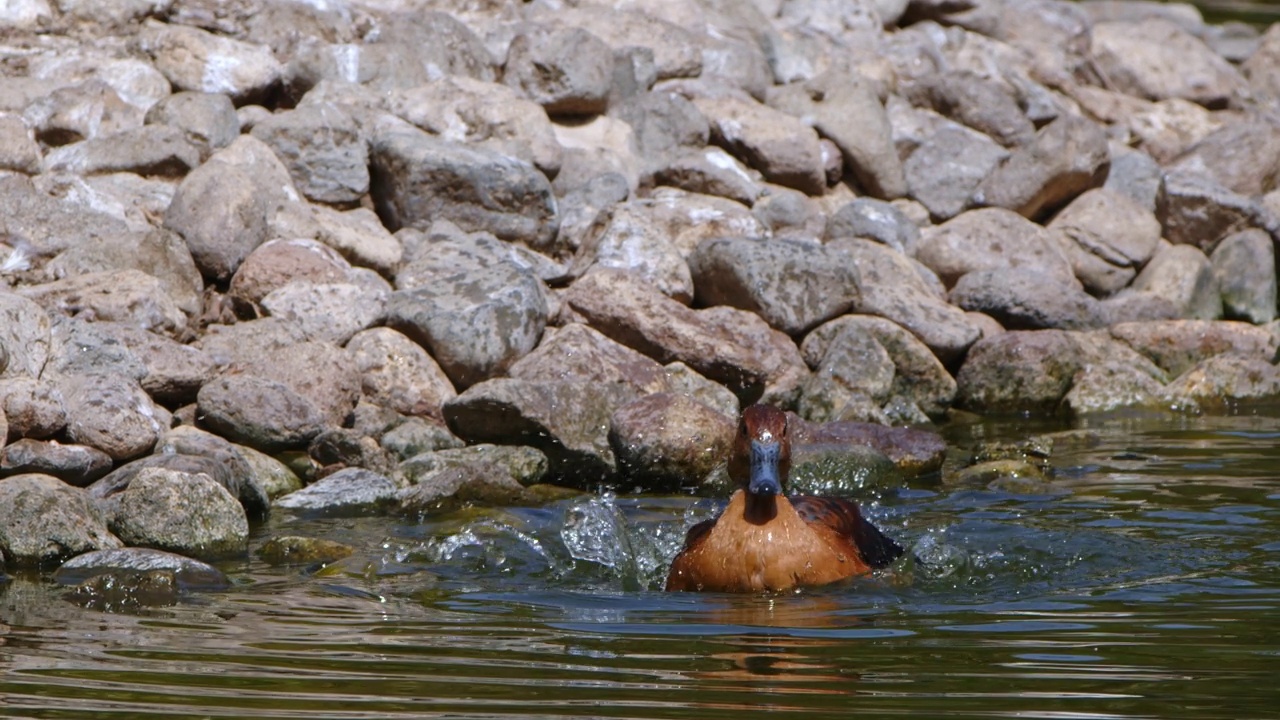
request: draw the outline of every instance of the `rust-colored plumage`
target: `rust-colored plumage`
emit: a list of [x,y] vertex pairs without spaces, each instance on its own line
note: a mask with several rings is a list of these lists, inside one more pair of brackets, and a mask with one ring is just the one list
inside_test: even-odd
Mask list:
[[740,486],[718,518],[700,523],[689,531],[684,548],[673,562],[666,583],[667,591],[776,592],[802,586],[821,585],[869,572],[874,568],[887,566],[903,553],[900,547],[863,518],[855,502],[836,498],[784,495],[790,466],[790,440],[785,413],[771,406],[755,405],[744,409],[728,464],[729,476]]

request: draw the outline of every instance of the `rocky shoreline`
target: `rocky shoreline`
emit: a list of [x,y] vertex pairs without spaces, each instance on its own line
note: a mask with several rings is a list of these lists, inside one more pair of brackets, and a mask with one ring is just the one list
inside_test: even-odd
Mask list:
[[[1211,413],[1280,398],[1275,243],[1280,234],[1280,29],[1206,24],[1193,6],[1131,1],[772,0],[632,3],[304,3],[287,0],[19,0],[0,9],[0,439],[0,549],[9,568],[51,568],[77,584],[105,567],[150,571],[145,589],[224,583],[204,562],[245,555],[250,525],[272,513],[435,512],[465,503],[536,503],[603,486],[654,491],[723,490],[721,462],[742,403],[769,402],[794,411],[802,442],[800,481],[828,489],[853,466],[910,476],[938,471],[946,446],[927,427],[955,412],[1085,414],[1139,408]],[[283,563],[333,555],[329,545],[277,538],[265,553]]]

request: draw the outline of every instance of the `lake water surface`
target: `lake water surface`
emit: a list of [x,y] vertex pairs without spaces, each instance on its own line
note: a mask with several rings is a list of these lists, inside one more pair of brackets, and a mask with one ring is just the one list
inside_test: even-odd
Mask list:
[[[396,718],[465,717],[739,718],[756,709],[781,717],[1231,718],[1280,717],[1280,417],[1207,418],[1164,416],[1096,421],[1056,435],[1051,481],[1008,481],[956,487],[934,477],[864,493],[868,513],[917,556],[876,577],[815,591],[768,597],[661,593],[662,576],[688,525],[712,511],[715,501],[690,498],[589,496],[543,508],[460,513],[419,523],[381,519],[293,520],[279,516],[255,534],[255,546],[272,534],[319,534],[359,547],[359,555],[326,570],[272,568],[255,560],[223,566],[238,584],[231,592],[197,595],[176,606],[123,613],[79,608],[47,585],[19,576],[0,589],[0,716],[43,718]],[[952,426],[945,432],[958,449],[988,438],[1018,439],[1046,429],[1013,423]]]

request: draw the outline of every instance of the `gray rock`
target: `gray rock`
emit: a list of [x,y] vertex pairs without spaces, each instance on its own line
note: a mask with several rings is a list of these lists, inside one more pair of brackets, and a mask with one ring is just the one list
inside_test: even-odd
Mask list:
[[[942,221],[956,216],[969,207],[975,192],[983,180],[993,173],[1010,152],[986,136],[955,123],[948,123],[926,137],[904,162],[903,167],[908,189],[907,194],[924,205],[935,220]],[[940,167],[946,167],[948,172],[937,172]]]
[[269,317],[226,325],[210,325],[204,334],[194,342],[193,346],[207,353],[219,368],[239,364],[252,364],[263,358],[275,358],[296,344],[308,340],[299,328],[293,324],[278,318]]
[[57,384],[47,378],[38,378],[20,375],[0,379],[0,401],[8,427],[8,433],[11,438],[28,438],[45,439],[61,433],[65,429],[67,418],[65,404]]
[[1196,143],[1180,156],[1168,168],[1173,171],[1205,175],[1229,190],[1244,196],[1260,195],[1275,189],[1280,172],[1280,129],[1274,122],[1254,117],[1247,117],[1235,122],[1228,122]]
[[44,165],[46,171],[86,175],[122,172],[128,172],[146,176],[182,177],[201,163],[200,149],[188,140],[186,134],[179,129],[164,125],[147,125],[89,139],[57,148],[46,155]]
[[32,175],[39,173],[41,166],[41,150],[35,139],[33,130],[18,115],[7,113],[0,113],[0,170],[9,170]]
[[540,280],[501,243],[482,236],[446,237],[433,244],[431,253],[407,263],[396,277],[399,290],[390,296],[387,307],[387,324],[427,348],[456,387],[464,388],[506,370],[514,361],[535,347],[545,327],[548,313],[545,290]]
[[826,422],[845,420],[889,424],[880,407],[889,396],[896,368],[888,353],[876,339],[855,327],[842,332],[820,335],[811,342],[812,333],[801,349],[813,372],[803,384],[797,410],[802,417],[813,422]]
[[734,420],[699,402],[674,393],[653,393],[620,406],[611,416],[608,436],[622,476],[648,490],[665,490],[698,485],[725,461],[735,433]]
[[60,146],[140,127],[144,111],[124,101],[110,85],[100,79],[91,79],[71,86],[54,89],[26,107],[23,117],[27,125],[33,129],[37,140],[49,146]]
[[499,377],[472,386],[444,406],[445,419],[454,433],[470,443],[482,442],[526,444],[544,451],[550,464],[549,475],[553,480],[584,488],[594,488],[616,472],[616,460],[607,438],[609,419],[617,408],[634,397],[633,389],[620,384],[588,386],[578,382],[552,381],[530,381]]
[[1210,256],[1215,280],[1221,294],[1225,314],[1228,318],[1243,319],[1256,324],[1265,324],[1277,318],[1277,283],[1274,246],[1271,238],[1264,230],[1252,229],[1230,235],[1221,241]]
[[263,193],[257,178],[250,169],[218,161],[216,156],[183,178],[165,215],[164,226],[180,234],[186,242],[196,265],[205,276],[218,280],[228,280],[248,254],[267,239],[269,200]]
[[827,228],[827,218],[821,203],[798,191],[777,186],[766,186],[764,195],[757,200],[752,207],[752,213],[772,237],[812,241],[816,238],[822,238]]
[[1063,404],[1075,415],[1109,412],[1125,408],[1160,406],[1165,386],[1160,381],[1142,370],[1121,362],[1089,363],[1076,375],[1071,388],[1064,397]]
[[545,247],[555,236],[558,220],[552,189],[546,178],[531,165],[496,152],[444,140],[410,128],[401,128],[378,131],[371,140],[372,195],[386,224],[393,230],[405,227],[425,229],[437,219],[448,219],[467,231],[487,231],[504,240],[524,242],[533,247]]
[[174,406],[194,401],[198,388],[214,377],[215,367],[213,359],[200,350],[130,324],[120,323],[95,323],[124,345],[143,367],[144,373],[139,380],[141,387],[156,401]]
[[4,447],[0,452],[0,476],[35,473],[53,476],[71,485],[82,487],[89,485],[110,471],[113,461],[106,453],[88,446],[22,438]]
[[[18,246],[23,248],[23,255],[30,261],[39,256],[56,254],[82,243],[101,242],[128,244],[138,242],[141,234],[129,228],[127,223],[107,213],[88,208],[72,199],[55,197],[34,185],[30,179],[20,175],[9,174],[0,178],[0,201],[6,209],[6,230],[10,237],[20,239]],[[11,257],[11,263],[19,259]]]
[[1274,23],[1261,36],[1257,47],[1251,55],[1241,63],[1240,68],[1254,96],[1261,98],[1270,103],[1272,107],[1280,106],[1280,31]]
[[1004,163],[980,183],[974,195],[974,204],[1007,208],[1031,219],[1041,218],[1088,189],[1101,186],[1109,170],[1109,152],[1105,133],[1099,125],[1082,117],[1065,114],[1039,130],[1031,141],[1015,150]]
[[1074,284],[1064,282],[1058,277],[1027,268],[1008,268],[976,271],[963,275],[950,292],[951,302],[964,310],[980,312],[993,317],[1007,329],[1028,330],[1052,328],[1075,330],[1094,328],[1106,325],[1108,318],[1098,301]]
[[1181,319],[1183,310],[1171,299],[1148,291],[1139,292],[1126,290],[1100,301],[1111,323],[1153,321]]
[[1255,356],[1232,354],[1212,355],[1173,380],[1165,387],[1164,400],[1175,408],[1194,411],[1215,410],[1230,410],[1247,403],[1273,402],[1280,394],[1280,368],[1271,362]]
[[503,78],[506,84],[518,90],[545,108],[551,115],[573,115],[598,114],[605,110],[613,77],[613,50],[596,36],[581,28],[535,27],[522,30],[511,42],[508,48]]
[[610,106],[609,113],[631,126],[638,156],[645,162],[645,173],[650,175],[667,165],[684,152],[702,150],[710,139],[710,127],[706,117],[687,98],[675,93],[654,91],[642,93]]
[[1156,212],[1163,229],[1163,237],[1172,243],[1193,245],[1205,252],[1211,252],[1221,239],[1252,226],[1257,212],[1256,204],[1248,198],[1228,190],[1204,175],[1170,171],[1165,176],[1156,199]]
[[100,503],[111,531],[128,545],[154,548],[206,560],[240,556],[247,552],[248,524],[244,508],[224,487],[206,475],[186,473],[165,468],[147,468],[140,471],[126,488],[103,499]]
[[[457,448],[443,448],[418,454],[402,463],[400,469],[410,481],[417,485],[432,483],[438,489],[443,489],[443,485],[431,477],[442,471],[454,469],[467,470],[470,474],[495,478],[506,484],[521,488],[541,483],[546,477],[549,467],[546,455],[535,448],[522,445],[498,445],[483,443]],[[420,493],[416,499],[420,501],[427,499]]]
[[315,283],[302,281],[289,283],[274,290],[262,299],[262,308],[270,315],[297,324],[308,337],[343,345],[357,333],[383,320],[389,288],[371,287],[350,283]]
[[264,298],[274,291],[294,282],[304,282],[319,284],[350,282],[353,278],[351,266],[338,252],[318,241],[298,238],[270,240],[255,248],[243,260],[236,269],[227,291],[228,296],[242,311],[257,312]]
[[923,229],[916,258],[935,272],[946,285],[953,285],[965,274],[979,270],[1028,267],[1041,271],[1068,283],[1074,283],[1074,275],[1059,243],[1046,228],[1029,221],[1015,213],[1001,208],[985,208],[964,213],[943,224]]
[[350,204],[359,200],[369,189],[368,149],[360,128],[352,117],[340,107],[332,104],[316,104],[278,113],[255,124],[251,135],[269,145],[288,169],[299,192],[312,201],[336,204]]
[[280,82],[282,67],[268,47],[244,42],[188,26],[151,23],[144,27],[141,39],[142,48],[153,58],[156,67],[178,90],[226,94],[239,103],[250,102],[267,95]]
[[121,548],[122,542],[109,532],[101,512],[83,490],[70,486],[51,476],[38,474],[26,474],[0,479],[0,546],[7,562],[21,567],[46,566],[84,552]]
[[321,565],[336,562],[355,554],[355,547],[327,539],[296,536],[278,536],[271,538],[260,547],[256,554],[269,564],[275,566],[304,565]]
[[304,446],[325,427],[325,418],[316,405],[283,382],[248,374],[224,376],[204,385],[197,395],[198,413],[204,426],[233,441],[266,451],[274,451]]
[[357,208],[344,212],[318,205],[313,207],[317,226],[316,239],[336,250],[353,265],[370,268],[385,276],[392,276],[402,260],[403,248],[400,242],[386,229],[373,211],[366,208]]
[[585,6],[572,8],[546,9],[555,22],[586,29],[601,39],[617,52],[627,48],[638,47],[651,49],[653,69],[657,79],[697,77],[702,71],[702,43],[699,36],[675,23],[666,21],[639,9],[616,9],[599,6]]
[[907,255],[914,255],[920,240],[920,228],[900,210],[891,204],[871,198],[859,198],[842,206],[828,219],[825,230],[826,241],[852,237],[869,238]]
[[918,86],[909,89],[909,95],[925,101],[937,112],[988,136],[1007,147],[1017,147],[1030,141],[1035,133],[1035,127],[1019,106],[1018,102],[1010,90],[999,82],[984,78],[970,71],[960,70],[927,76]]
[[346,468],[326,477],[298,491],[277,498],[273,503],[274,508],[310,514],[343,515],[360,514],[389,505],[394,502],[399,487],[395,481],[383,475],[360,468]]
[[1161,19],[1147,19],[1140,21],[1112,21],[1096,23],[1091,32],[1091,55],[1099,73],[1103,74],[1111,85],[1129,94],[1154,100],[1176,97],[1186,99],[1208,106],[1223,105],[1243,92],[1245,84],[1239,73],[1200,40],[1174,23]]
[[58,382],[67,412],[66,436],[69,440],[101,450],[117,461],[135,458],[150,451],[168,425],[168,413],[153,402],[133,378],[117,375],[96,373],[61,377]]
[[88,487],[91,497],[101,500],[125,489],[140,472],[149,468],[159,468],[193,475],[202,474],[211,478],[238,499],[248,517],[259,520],[265,517],[268,507],[268,498],[264,488],[241,452],[244,448],[234,445],[212,434],[192,428],[176,428],[165,435],[155,454],[149,455],[122,465]]
[[119,548],[92,551],[77,556],[60,565],[54,574],[54,581],[62,585],[76,585],[98,574],[123,571],[148,572],[164,570],[173,572],[180,588],[188,590],[220,590],[230,587],[230,580],[219,570],[203,562],[177,554],[146,548]]
[[1180,375],[1205,359],[1226,353],[1256,357],[1272,363],[1277,356],[1277,340],[1267,330],[1244,323],[1231,321],[1217,322],[1201,320],[1172,320],[1170,321],[1119,323],[1110,328],[1111,335],[1151,360],[1172,377]]
[[958,407],[984,413],[1032,412],[1051,413],[1058,408],[1082,365],[1079,344],[1070,332],[1059,330],[1036,330],[1032,331],[1012,331],[978,341],[971,349],[956,378],[958,387],[956,403]]
[[420,346],[402,334],[389,328],[372,328],[356,334],[347,344],[347,351],[351,354],[360,373],[363,394],[371,400],[404,415],[427,415],[440,418],[442,405],[456,395],[454,387],[434,359]]
[[746,238],[719,238],[702,242],[688,260],[697,290],[697,300],[704,305],[726,305],[756,312],[774,327],[790,335],[798,335],[823,322],[846,312],[857,302],[859,282],[855,267],[845,260],[846,256],[823,246],[786,240],[765,240]]
[[406,460],[417,455],[444,449],[461,447],[465,444],[450,432],[443,422],[428,418],[411,417],[383,434],[379,444],[395,458]]
[[1137,276],[1131,285],[1131,291],[1149,293],[1169,300],[1182,317],[1209,320],[1221,317],[1223,312],[1222,298],[1215,281],[1212,264],[1202,251],[1191,245],[1173,245],[1161,248]]
[[742,97],[694,97],[690,100],[709,121],[713,141],[759,172],[771,182],[812,194],[820,194],[826,189],[825,168],[817,134],[798,119],[772,108]]
[[671,392],[696,401],[731,418],[737,417],[740,411],[740,404],[736,396],[727,388],[700,375],[682,362],[672,362],[662,367]]
[[1138,150],[1127,149],[1120,151],[1112,150],[1111,168],[1102,188],[1126,195],[1147,210],[1154,211],[1156,206],[1156,198],[1162,183],[1163,170],[1149,154]]
[[360,374],[351,355],[342,349],[325,342],[305,340],[287,346],[287,352],[276,353],[266,347],[247,352],[239,364],[227,371],[249,373],[283,383],[304,398],[320,412],[324,422],[331,426],[342,426],[358,401],[361,385]]
[[692,192],[723,197],[751,206],[762,193],[764,189],[751,172],[736,159],[718,147],[686,150],[672,158],[670,162],[654,171],[654,181],[659,184],[680,188]]
[[44,309],[34,301],[12,292],[0,292],[0,338],[0,346],[4,351],[5,364],[0,371],[0,378],[27,377],[39,377],[49,359],[52,341],[50,318]]
[[1154,254],[1161,235],[1160,224],[1153,214],[1128,196],[1116,191],[1101,188],[1088,191],[1078,197],[1055,217],[1048,227],[1061,233],[1069,241],[1066,250],[1076,276],[1088,290],[1100,295],[1109,295],[1128,285],[1138,271]]
[[144,120],[149,124],[164,125],[179,129],[186,139],[200,150],[201,158],[206,159],[215,151],[231,144],[240,133],[240,127],[235,108],[229,96],[223,93],[179,92],[166,97],[148,109]]
[[512,378],[534,381],[557,381],[576,380],[585,384],[620,383],[630,386],[640,395],[668,391],[670,387],[664,368],[651,358],[614,341],[587,325],[572,323],[558,329],[549,329],[538,346],[511,366],[507,374]]
[[[184,239],[172,231],[148,228],[145,234],[136,234],[128,238],[106,235],[91,237],[57,254],[45,267],[53,276],[68,279],[80,275],[100,274],[109,270],[137,270],[162,284],[162,296],[166,297],[191,319],[202,312],[204,283]],[[141,306],[153,308],[169,304],[160,297],[141,301]],[[134,315],[145,325],[148,319],[125,306],[124,313]],[[107,305],[118,307],[125,304],[115,300]],[[136,198],[135,191],[123,190],[128,196]],[[157,208],[162,215],[163,208]]]
[[22,295],[51,310],[59,310],[75,317],[83,317],[91,320],[116,321],[131,323],[146,329],[173,335],[180,335],[186,330],[188,319],[176,302],[167,292],[167,288],[162,281],[142,271],[130,269],[85,274],[19,289]]

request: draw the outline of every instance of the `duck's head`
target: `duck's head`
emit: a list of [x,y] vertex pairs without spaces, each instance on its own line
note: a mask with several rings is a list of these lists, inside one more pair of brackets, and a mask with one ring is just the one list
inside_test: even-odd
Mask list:
[[728,471],[731,478],[753,498],[763,500],[784,494],[787,488],[791,447],[787,419],[784,412],[771,406],[757,404],[746,408],[742,413],[728,465]]

